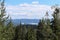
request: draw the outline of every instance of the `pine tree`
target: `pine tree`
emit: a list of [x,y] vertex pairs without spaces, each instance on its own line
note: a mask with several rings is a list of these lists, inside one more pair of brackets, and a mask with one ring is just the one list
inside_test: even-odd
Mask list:
[[26,40],[36,40],[36,32],[34,30],[34,28],[33,30],[30,26],[27,31],[26,38]]
[[45,23],[43,18],[42,20],[39,21],[37,29],[37,34],[36,32],[37,36],[37,40],[44,40],[44,36],[42,32],[42,29],[44,31],[43,27],[44,28],[45,27]]
[[50,26],[50,20],[48,18],[47,20],[44,28],[45,40],[53,40],[53,34],[52,30]]
[[50,21],[48,12],[46,12],[46,13],[45,17],[46,15],[45,21],[45,25],[44,29],[45,33],[44,31],[45,36],[45,40],[53,40],[53,36],[52,38],[53,34],[52,36],[53,33],[51,28],[50,25],[51,24]]
[[15,32],[15,36],[14,40],[25,40],[26,31],[26,27],[23,27],[20,21],[20,25],[17,26]]
[[22,40],[25,40],[26,35],[27,31],[27,30],[26,26],[23,26],[22,35]]
[[8,15],[6,18],[6,16],[5,12],[6,14],[5,10],[4,1],[6,0],[1,1],[3,2],[0,1],[0,5],[1,3],[0,8],[0,25],[4,26],[4,25],[8,18]]
[[18,29],[18,36],[17,40],[22,40],[22,32],[23,28],[22,30],[22,25],[21,22],[19,26],[16,27],[18,27],[17,31]]
[[15,35],[15,31],[14,26],[12,22],[12,21],[11,17],[10,20],[7,25],[7,38],[5,39],[9,40],[13,40]]
[[47,17],[44,19],[40,20],[39,25],[38,23],[37,34],[37,40],[53,40],[53,36],[52,33],[53,33],[51,28],[50,25],[50,19],[49,19],[47,14],[48,14],[47,12],[45,16]]
[[0,40],[6,40],[5,34],[6,36],[5,32],[6,34],[6,29],[5,22],[7,21],[8,17],[8,15],[6,18],[5,12],[5,8],[4,4],[5,0],[0,0],[0,33],[1,37],[0,35]]
[[59,14],[59,8],[55,6],[55,10],[53,14],[53,18],[51,27],[52,27],[53,32],[55,35],[55,36],[54,40],[60,40],[59,36],[60,38],[60,30],[59,32],[60,28],[60,24],[59,19],[60,21],[59,16],[60,12]]

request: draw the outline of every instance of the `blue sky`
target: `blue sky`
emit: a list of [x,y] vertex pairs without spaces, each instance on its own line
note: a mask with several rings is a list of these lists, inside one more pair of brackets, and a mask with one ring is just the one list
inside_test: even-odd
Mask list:
[[59,4],[58,5],[60,4],[60,0],[6,0],[5,2],[8,4],[15,5],[23,3],[29,3],[29,4],[33,2],[34,1],[39,1],[40,4],[51,5]]
[[53,10],[51,8],[52,5],[58,4],[59,5],[60,4],[60,0],[7,0],[5,1],[6,5],[6,13],[10,15],[11,18],[16,19],[40,19],[46,16],[44,16],[47,10],[49,14],[49,18],[52,18],[51,14],[52,16],[52,12]]

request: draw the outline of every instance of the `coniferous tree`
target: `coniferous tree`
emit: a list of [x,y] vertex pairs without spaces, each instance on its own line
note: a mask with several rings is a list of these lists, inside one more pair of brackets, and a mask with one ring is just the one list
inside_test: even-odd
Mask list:
[[18,29],[18,36],[17,40],[22,40],[22,32],[23,28],[22,30],[22,25],[21,22],[19,26],[16,27],[18,27],[17,31]]
[[52,25],[51,25],[53,32],[55,35],[55,36],[54,40],[60,40],[59,36],[60,38],[60,30],[59,32],[60,28],[60,24],[59,19],[60,21],[59,16],[60,12],[59,14],[59,8],[55,6],[55,9],[53,15]]
[[53,40],[53,36],[52,38],[53,34],[52,36],[53,33],[51,28],[50,25],[51,24],[50,21],[48,12],[46,12],[46,13],[45,17],[46,15],[45,22],[44,32],[45,36],[45,40]]
[[47,40],[53,40],[53,35],[51,34],[53,34],[52,30],[50,26],[50,21],[51,20],[47,19],[44,29],[43,34],[44,32],[45,36],[44,39]]
[[37,35],[37,40],[53,40],[52,34],[52,30],[50,26],[50,19],[49,19],[47,14],[49,13],[46,13],[47,17],[44,19],[40,20],[39,25],[38,23]]
[[7,25],[7,40],[13,40],[15,35],[15,31],[14,26],[12,22],[12,21],[11,17],[10,20]]
[[30,26],[27,31],[26,38],[26,40],[36,40],[36,32],[34,30],[34,28],[33,30]]
[[20,22],[20,25],[17,26],[15,32],[15,38],[13,39],[18,40],[25,40],[26,31],[26,27],[24,25],[24,28]]
[[27,31],[27,30],[26,26],[23,26],[22,35],[22,40],[25,40],[26,35]]
[[1,37],[0,35],[0,40],[6,40],[6,36],[5,38],[6,34],[5,35],[6,32],[5,22],[6,22],[8,18],[7,16],[6,18],[5,12],[5,8],[4,4],[5,0],[0,0],[0,33]]
[[8,18],[8,15],[6,18],[6,16],[5,12],[6,14],[5,10],[4,1],[6,0],[2,0],[1,2],[0,0],[0,25],[4,26],[4,25]]
[[37,33],[37,40],[44,40],[44,36],[42,32],[42,29],[44,31],[43,27],[44,28],[45,27],[45,23],[43,18],[42,21],[41,19],[38,25],[37,31],[36,35]]

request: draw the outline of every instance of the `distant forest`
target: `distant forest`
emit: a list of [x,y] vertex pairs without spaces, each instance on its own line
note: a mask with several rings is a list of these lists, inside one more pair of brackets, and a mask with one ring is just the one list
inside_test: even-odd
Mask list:
[[[39,23],[37,24],[39,25],[23,25],[22,26],[21,21],[19,25],[15,26],[14,25],[12,22],[12,19],[8,16],[10,15],[6,16],[5,12],[6,14],[5,8],[6,10],[4,3],[5,1],[4,0],[2,1],[0,0],[0,12],[1,10],[0,15],[0,40],[60,40],[60,15],[59,17],[60,13],[60,8],[56,6],[53,6],[52,9],[54,9],[53,14],[52,13],[53,18],[51,19],[48,18],[49,14],[47,13],[49,12],[46,12],[46,16],[47,18],[43,19],[45,18],[40,19]],[[6,23],[8,20],[9,18],[9,22],[7,23]]]

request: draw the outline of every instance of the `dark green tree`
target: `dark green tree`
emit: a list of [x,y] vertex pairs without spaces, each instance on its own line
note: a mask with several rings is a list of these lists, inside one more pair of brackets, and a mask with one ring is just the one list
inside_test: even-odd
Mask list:
[[32,27],[29,27],[27,31],[26,38],[26,40],[36,40],[36,32],[33,28],[32,30]]
[[56,7],[55,5],[54,9],[55,9],[53,13],[53,19],[51,23],[52,23],[51,27],[53,31],[53,32],[55,35],[55,36],[54,40],[60,40],[60,37],[59,39],[60,35],[60,30],[59,32],[60,28],[60,24],[59,19],[60,21],[59,14],[60,14],[59,11],[59,7]]
[[17,40],[22,40],[23,39],[22,36],[22,32],[23,28],[22,30],[22,25],[21,22],[19,26],[17,26],[18,34],[17,33],[18,37]]
[[45,30],[43,31],[45,35],[45,38],[43,39],[48,40],[53,40],[53,35],[51,34],[53,34],[52,30],[50,26],[51,25],[48,12],[46,12],[46,13],[45,17],[46,15],[45,22],[45,27],[43,29]]
[[37,32],[37,40],[53,40],[53,38],[52,35],[53,37],[52,33],[53,33],[51,28],[50,25],[50,19],[48,17],[48,11],[45,16],[46,16],[46,18],[41,20],[40,21],[38,25]]
[[6,40],[5,33],[6,33],[6,29],[5,22],[6,22],[8,18],[9,17],[5,15],[5,5],[4,4],[5,0],[0,0],[0,33],[1,37],[0,35],[0,40]]
[[42,30],[45,30],[42,28],[46,25],[45,24],[44,20],[40,20],[38,24],[37,30],[36,35],[37,33],[37,40],[44,40],[44,35],[42,34]]
[[26,26],[23,26],[22,35],[22,40],[25,40],[26,35],[27,31],[27,30]]
[[25,38],[27,31],[26,26],[22,26],[21,22],[20,21],[20,25],[17,26],[15,32],[15,38],[13,39],[18,40],[25,40]]
[[9,40],[13,40],[15,35],[15,31],[14,26],[12,22],[12,21],[11,17],[10,20],[7,25],[7,31],[6,29],[7,33],[7,38],[5,39]]
[[1,6],[0,4],[0,24],[1,26],[5,26],[5,22],[7,21],[8,17],[8,15],[6,18],[6,16],[5,12],[6,14],[5,10],[4,1],[6,0],[4,0],[0,1]]

